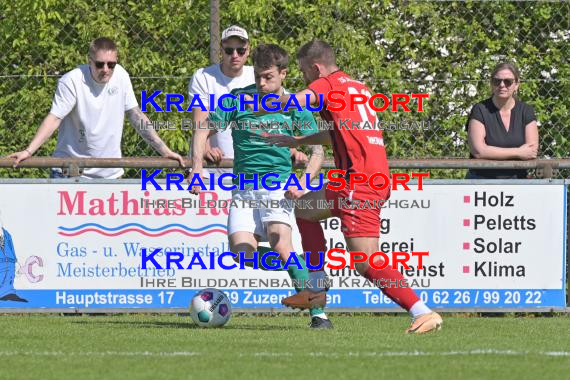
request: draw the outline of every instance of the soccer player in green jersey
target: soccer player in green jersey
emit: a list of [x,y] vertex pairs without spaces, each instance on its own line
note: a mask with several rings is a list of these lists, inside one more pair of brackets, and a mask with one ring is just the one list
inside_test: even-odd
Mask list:
[[[235,98],[227,97],[223,99],[223,107],[227,109],[236,108],[232,111],[224,111],[219,107],[209,115],[208,120],[231,128],[234,148],[234,174],[244,173],[246,179],[251,179],[256,172],[259,178],[268,173],[276,173],[283,184],[292,172],[290,149],[268,145],[262,137],[263,133],[296,134],[306,135],[318,132],[317,125],[311,112],[304,110],[300,112],[296,110],[286,114],[278,113],[256,116],[246,106],[244,111],[240,111],[239,94],[253,95],[257,93],[260,98],[267,94],[275,94],[280,96],[287,93],[281,85],[286,76],[289,59],[287,52],[276,44],[259,45],[252,54],[254,64],[255,84],[244,88],[234,89],[231,93]],[[233,253],[245,252],[247,257],[253,257],[260,241],[268,241],[273,251],[278,253],[282,262],[287,262],[294,249],[292,241],[292,227],[296,224],[293,209],[285,204],[278,208],[254,208],[240,207],[242,200],[276,200],[280,202],[285,199],[285,190],[267,190],[260,186],[258,190],[254,190],[249,182],[244,190],[236,189],[232,191],[232,205],[229,210],[228,229],[230,248]],[[201,173],[203,166],[203,154],[208,136],[216,131],[198,127],[194,132],[192,147],[192,173]],[[315,144],[305,172],[310,174],[309,178],[303,175],[299,182],[303,188],[307,188],[307,184],[317,176],[324,158],[323,147]],[[302,268],[294,264],[288,266],[287,272],[294,281],[296,291],[301,291],[309,277],[307,266],[302,256],[297,256]],[[311,328],[332,328],[332,324],[327,318],[322,307],[316,306],[310,309],[311,319]],[[195,186],[191,192],[198,193],[201,189]],[[234,184],[239,186],[239,177],[234,179]],[[263,129],[263,125],[272,127]]]

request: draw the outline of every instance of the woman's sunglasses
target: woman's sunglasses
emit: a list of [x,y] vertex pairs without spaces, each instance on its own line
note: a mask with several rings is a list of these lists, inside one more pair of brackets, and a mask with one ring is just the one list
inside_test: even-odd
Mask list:
[[504,83],[505,87],[509,88],[515,81],[514,79],[509,79],[511,78],[506,79],[496,78],[492,78],[492,82],[491,80],[493,86],[498,87],[501,83],[502,82]]

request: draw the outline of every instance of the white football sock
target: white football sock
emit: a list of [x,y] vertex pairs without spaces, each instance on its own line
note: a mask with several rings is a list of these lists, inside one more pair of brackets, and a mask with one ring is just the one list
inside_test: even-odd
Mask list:
[[422,300],[418,301],[413,305],[409,311],[413,318],[417,318],[419,316],[426,314],[433,312],[432,311]]

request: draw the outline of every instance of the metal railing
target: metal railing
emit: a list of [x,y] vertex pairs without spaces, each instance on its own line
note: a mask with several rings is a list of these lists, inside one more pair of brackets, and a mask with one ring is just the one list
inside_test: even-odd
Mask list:
[[[555,170],[560,169],[570,169],[570,159],[540,159],[525,161],[502,161],[475,159],[442,158],[444,159],[389,159],[390,168],[405,169],[479,169],[483,168],[504,169],[535,169],[537,178],[552,178]],[[18,164],[20,168],[61,168],[66,171],[67,175],[74,177],[80,175],[81,169],[94,167],[101,168],[113,168],[117,167],[128,168],[158,168],[173,169],[180,168],[179,162],[173,160],[159,157],[134,157],[112,158],[67,158],[45,157],[32,157]],[[229,168],[233,167],[233,160],[224,159],[218,165],[206,164],[205,167],[212,167]],[[0,158],[0,168],[13,168],[13,159],[7,158]],[[327,159],[323,164],[323,169],[331,169],[335,167],[333,160]],[[192,165],[191,158],[185,158],[185,167],[189,169]],[[297,165],[296,168],[303,168],[305,165]]]
[[[468,157],[469,151],[466,125],[472,106],[490,96],[490,75],[496,63],[506,60],[516,62],[521,74],[518,98],[534,107],[540,132],[539,158],[568,158],[570,150],[570,87],[568,49],[570,42],[570,1],[419,1],[255,2],[243,7],[243,2],[211,0],[152,2],[35,1],[32,8],[29,1],[15,0],[0,8],[1,30],[5,30],[5,38],[0,38],[0,136],[0,156],[25,149],[50,108],[58,80],[65,73],[86,62],[87,45],[95,36],[104,35],[115,39],[119,45],[120,63],[129,73],[138,101],[142,91],[162,90],[161,103],[166,93],[183,94],[187,100],[189,81],[197,69],[220,61],[220,31],[235,23],[248,30],[253,49],[261,43],[279,43],[292,57],[284,86],[295,92],[305,87],[301,72],[293,58],[301,45],[313,38],[319,38],[332,43],[342,70],[367,84],[372,93],[395,94],[430,93],[423,112],[378,112],[378,119],[387,122],[426,122],[427,130],[389,130],[384,136],[389,156],[411,158]],[[155,152],[131,127],[125,127],[121,149],[125,156],[151,156]],[[181,154],[189,152],[189,131],[158,130],[160,136],[171,149]],[[168,121],[178,125],[190,113],[174,112],[154,112],[150,106],[147,114],[152,121]],[[55,138],[44,144],[38,154],[47,156],[54,150]],[[22,172],[14,172],[10,175],[29,176]],[[129,178],[138,175],[130,169]]]

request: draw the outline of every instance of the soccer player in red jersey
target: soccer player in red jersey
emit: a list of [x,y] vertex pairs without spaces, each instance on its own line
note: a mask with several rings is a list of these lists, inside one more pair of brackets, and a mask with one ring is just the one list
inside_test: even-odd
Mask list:
[[[350,94],[361,94],[370,97],[371,93],[364,83],[353,79],[337,67],[334,51],[326,42],[313,40],[300,48],[297,58],[308,88],[295,95],[300,106],[304,108],[309,98],[311,106],[319,104],[321,96],[323,105],[320,115],[326,121],[334,121],[334,129],[307,136],[297,137],[278,135],[267,136],[268,141],[281,146],[317,145],[332,144],[336,168],[346,170],[346,182],[350,173],[363,173],[369,176],[377,172],[384,173],[389,179],[389,167],[381,129],[375,129],[377,115],[365,104],[360,104],[352,109],[348,106],[342,111],[331,111],[326,109],[330,102],[326,95],[331,91],[344,91],[346,104]],[[340,217],[341,229],[350,252],[364,252],[369,256],[379,249],[380,221],[380,208],[359,209],[339,208],[338,198],[363,201],[386,200],[390,197],[390,186],[381,191],[375,190],[366,184],[359,184],[351,191],[348,184],[342,191],[334,191],[324,188],[304,194],[301,190],[290,190],[288,196],[294,199],[311,199],[315,205],[319,199],[334,200],[334,209],[296,209],[297,222],[300,232],[304,251],[310,252],[309,260],[314,266],[319,263],[319,252],[326,252],[326,241],[319,221],[333,216]],[[399,305],[410,312],[413,320],[406,333],[423,333],[440,329],[442,324],[440,315],[430,310],[411,288],[388,285],[388,281],[392,280],[391,284],[399,283],[403,276],[397,269],[389,266],[381,270],[375,269],[365,262],[356,264],[356,270],[367,279],[386,286],[380,290]],[[284,299],[283,304],[291,307],[305,309],[324,302],[324,289],[313,288]],[[352,128],[339,128],[347,118],[350,126],[354,120],[361,128],[368,120],[372,129]],[[319,271],[311,273],[312,279],[324,278],[324,267]],[[289,95],[278,98],[282,109],[289,99]],[[383,181],[380,177],[377,186],[381,186]],[[336,108],[338,104],[330,104]]]

